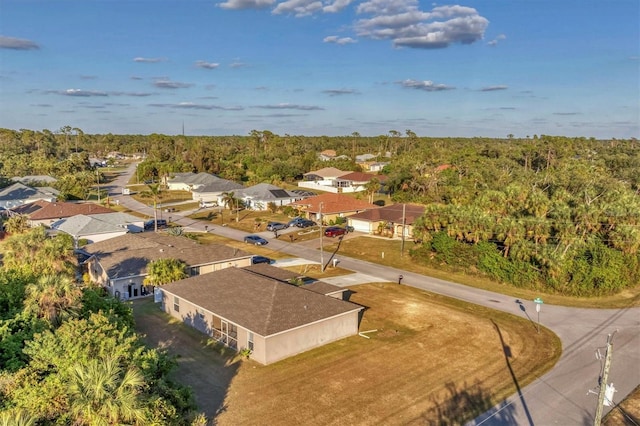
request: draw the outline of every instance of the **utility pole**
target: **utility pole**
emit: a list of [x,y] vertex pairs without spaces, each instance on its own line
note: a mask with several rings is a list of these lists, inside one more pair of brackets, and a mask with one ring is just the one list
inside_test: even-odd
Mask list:
[[[603,407],[605,404],[605,396],[609,388],[607,384],[609,371],[611,366],[611,362],[613,347],[612,343],[613,337],[617,331],[617,329],[613,334],[609,334],[607,338],[607,348],[605,357],[605,361],[600,380],[600,387],[598,397],[598,402],[594,419],[594,426],[600,426],[603,413]],[[607,406],[611,405],[611,401],[607,401]]]
[[320,236],[320,246],[321,268],[321,272],[324,272],[324,266],[325,268],[323,257],[323,226],[322,222],[323,222],[322,210],[323,206],[323,202],[319,202],[319,214]]
[[97,193],[98,203],[99,205],[101,201],[100,188],[100,181],[99,168],[97,167],[96,166],[97,184]]
[[401,256],[402,258],[404,252],[405,236],[406,213],[406,204],[403,203],[402,223],[402,234],[401,239],[402,237],[401,244]]

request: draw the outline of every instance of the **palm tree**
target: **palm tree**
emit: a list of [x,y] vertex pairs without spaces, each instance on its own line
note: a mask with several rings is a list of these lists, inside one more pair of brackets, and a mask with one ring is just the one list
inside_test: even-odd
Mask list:
[[188,277],[186,270],[186,264],[178,259],[168,258],[160,259],[150,262],[147,266],[147,271],[148,275],[145,277],[144,284],[149,285],[160,286],[165,284],[183,279]]
[[140,372],[132,368],[127,369],[124,373],[117,359],[110,357],[106,358],[89,360],[84,363],[77,365],[72,369],[69,386],[70,412],[77,425],[109,425],[126,423],[131,424],[144,424],[146,417],[146,413],[141,403],[140,390],[145,384],[144,378]]
[[369,203],[373,203],[373,198],[375,193],[378,192],[381,186],[380,182],[378,178],[372,178],[365,186],[365,193],[366,193],[368,197]]
[[242,206],[243,202],[235,196],[234,192],[224,192],[222,195],[222,202],[225,207],[231,210],[235,205],[236,213],[236,222],[240,221],[239,220],[239,215],[240,207]]
[[32,426],[36,425],[37,417],[32,416],[29,412],[23,409],[12,409],[7,411],[3,411],[0,414],[0,426]]
[[154,222],[154,231],[157,232],[157,202],[161,195],[162,190],[160,184],[161,183],[150,183],[152,184],[147,184],[148,190],[146,190],[141,193],[141,196],[146,197],[151,197],[153,200]]
[[43,275],[35,283],[29,284],[26,288],[25,306],[27,310],[36,313],[37,316],[43,318],[50,323],[53,327],[60,325],[64,317],[72,315],[80,307],[81,290],[78,288],[70,277],[58,275]]
[[25,232],[29,227],[29,220],[27,215],[18,214],[10,217],[4,222],[4,226],[6,231],[11,234],[17,234]]

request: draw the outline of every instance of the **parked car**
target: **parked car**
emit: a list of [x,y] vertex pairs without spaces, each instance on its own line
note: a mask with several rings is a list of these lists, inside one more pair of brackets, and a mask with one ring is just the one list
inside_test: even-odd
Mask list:
[[202,199],[199,203],[199,207],[202,208],[207,208],[216,207],[218,206],[217,202],[213,201],[202,201]]
[[269,258],[264,256],[253,256],[252,259],[252,264],[259,264],[263,263],[270,264],[272,260],[272,259]]
[[314,221],[306,219],[303,219],[296,224],[296,226],[300,228],[304,228],[314,226],[317,224]]
[[269,222],[267,225],[266,230],[269,231],[276,231],[285,229],[289,226],[287,224],[279,222]]
[[[167,227],[168,225],[167,220],[161,219],[159,219],[155,221],[156,224],[157,222],[157,229],[162,229]],[[149,220],[144,223],[144,230],[153,230],[155,229],[154,222],[154,220]]]
[[244,237],[244,242],[256,245],[264,245],[269,244],[267,240],[257,235],[249,235]]
[[341,227],[332,226],[327,228],[326,228],[324,232],[324,235],[328,237],[334,237],[346,234],[347,230],[346,229]]
[[287,225],[290,227],[296,226],[302,221],[306,220],[305,218],[297,217],[290,220]]

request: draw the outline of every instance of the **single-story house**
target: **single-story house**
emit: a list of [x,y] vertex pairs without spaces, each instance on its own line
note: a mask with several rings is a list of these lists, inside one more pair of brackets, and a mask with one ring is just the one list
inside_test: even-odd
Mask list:
[[41,184],[45,184],[49,185],[57,182],[57,179],[51,176],[47,175],[26,175],[28,176],[16,177],[11,178],[12,181],[21,183],[28,186],[36,184],[36,185]]
[[186,172],[184,173],[173,173],[167,177],[165,183],[169,191],[170,190],[177,190],[190,191],[195,188],[217,181],[219,178],[213,174],[201,172],[201,173]]
[[[257,275],[281,281],[285,283],[293,284],[295,281],[304,279],[304,277],[291,271],[268,264],[260,263],[243,268],[246,270]],[[350,290],[346,288],[336,286],[322,281],[314,280],[311,282],[303,282],[302,288],[327,296],[336,298],[342,300],[348,300],[350,294]]]
[[330,297],[268,277],[256,274],[245,268],[230,268],[216,272],[190,278],[165,285],[159,288],[162,294],[162,307],[165,312],[210,336],[224,345],[238,351],[247,349],[251,359],[266,365],[303,352],[358,333],[360,311],[362,307],[349,302]]
[[9,209],[36,201],[41,200],[52,202],[56,201],[59,194],[59,191],[53,188],[47,187],[30,187],[19,182],[17,182],[9,186],[0,190],[0,208]]
[[142,232],[144,225],[143,219],[121,212],[84,215],[81,214],[59,220],[51,224],[52,229],[71,235],[77,243],[80,239],[84,239],[91,243],[93,243],[120,236],[130,232]]
[[225,193],[229,193],[244,189],[243,185],[224,179],[219,179],[218,181],[196,188],[192,189],[192,199],[200,203],[207,202],[215,202],[222,206],[222,199]]
[[212,174],[202,172],[200,173],[176,173],[166,180],[166,184],[169,190],[182,190],[192,192],[192,200],[200,202],[218,202],[218,199],[223,193],[235,191],[245,188],[241,184],[221,178]]
[[335,159],[337,155],[336,151],[332,149],[328,149],[324,150],[318,154],[318,158],[322,161],[330,161]]
[[312,197],[291,203],[291,206],[297,208],[308,218],[317,222],[322,219],[323,223],[328,223],[340,217],[346,217],[361,212],[372,209],[378,209],[379,206],[346,195],[334,193],[325,193]]
[[405,238],[410,238],[413,234],[413,225],[417,219],[424,214],[425,207],[420,205],[410,204],[395,204],[373,209],[349,216],[348,223],[354,230],[371,234],[378,234],[393,237],[402,237],[404,227],[404,234]]
[[251,265],[252,255],[244,251],[220,244],[207,245],[206,248],[194,241],[184,237],[149,232],[134,234],[129,233],[122,236],[87,245],[81,248],[91,256],[84,263],[92,281],[105,287],[114,296],[124,300],[144,296],[153,292],[150,287],[143,284],[144,280],[147,275],[147,266],[150,262],[165,258],[178,259],[188,266],[188,273],[191,277],[231,267],[242,267]]
[[391,163],[387,162],[372,162],[370,163],[365,163],[361,164],[362,167],[367,170],[371,172],[381,172],[384,168],[386,166]]
[[77,215],[91,215],[98,214],[115,213],[115,211],[94,203],[51,202],[42,200],[33,203],[15,208],[11,210],[12,214],[25,214],[29,219],[30,226],[34,226],[43,225],[48,227],[52,224],[57,221]]
[[[290,204],[292,202],[306,198],[297,193],[280,188],[274,185],[265,183],[261,183],[250,187],[234,191],[234,197],[243,201],[245,208],[253,210],[267,210],[269,203],[273,203],[278,207]],[[221,200],[218,203],[220,206]]]

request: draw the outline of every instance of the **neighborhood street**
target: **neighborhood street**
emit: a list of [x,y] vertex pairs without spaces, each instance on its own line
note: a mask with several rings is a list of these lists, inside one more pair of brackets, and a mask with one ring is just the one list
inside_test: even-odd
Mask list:
[[[501,425],[501,418],[515,418],[520,425],[583,425],[592,424],[597,404],[597,392],[598,380],[604,360],[596,358],[596,350],[604,357],[608,334],[613,334],[613,354],[608,383],[613,383],[617,391],[614,396],[614,402],[619,402],[640,383],[640,308],[633,308],[614,310],[582,309],[542,304],[540,315],[540,325],[549,328],[560,337],[563,347],[563,354],[557,365],[552,370],[474,421],[470,425]],[[397,282],[399,275],[403,276],[401,284],[422,289],[468,302],[499,310],[530,319],[532,323],[531,333],[535,333],[537,321],[536,304],[529,300],[518,300],[511,297],[363,261],[338,255],[340,267],[377,278],[381,281]],[[110,199],[125,207],[153,217],[153,208],[138,202],[122,193],[131,175],[135,174],[135,164],[108,186]],[[316,247],[303,244],[292,244],[283,239],[269,238],[269,248],[317,262],[321,261],[320,254]],[[204,224],[182,216],[180,212],[171,212],[172,221],[189,231],[204,232]],[[228,227],[208,226],[208,232],[241,241],[246,233]],[[498,414],[503,410],[509,410],[510,416],[503,417]],[[331,253],[325,252],[323,260],[328,263]],[[612,408],[605,406],[605,413]]]

